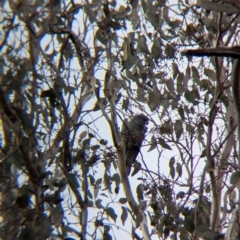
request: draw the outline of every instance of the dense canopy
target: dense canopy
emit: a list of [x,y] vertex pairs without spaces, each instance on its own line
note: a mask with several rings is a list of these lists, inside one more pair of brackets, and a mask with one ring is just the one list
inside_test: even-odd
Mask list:
[[[240,196],[238,187],[240,178],[238,136],[240,110],[239,47],[239,1],[220,1],[156,0],[130,0],[126,1],[104,0],[53,0],[49,1],[35,0],[3,0],[1,9],[0,102],[0,171],[1,225],[0,238],[9,240],[80,239],[165,239],[169,237],[173,239],[239,239],[239,202]],[[140,136],[131,144],[132,137],[120,133],[124,125],[128,132],[135,136],[135,129],[140,129]],[[135,123],[136,116],[146,116],[149,125]],[[130,166],[135,173],[128,175]]]

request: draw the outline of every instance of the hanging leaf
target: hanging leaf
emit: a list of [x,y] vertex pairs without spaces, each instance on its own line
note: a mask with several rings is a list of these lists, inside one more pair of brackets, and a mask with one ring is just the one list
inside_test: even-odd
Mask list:
[[185,90],[183,83],[184,77],[183,73],[180,73],[177,78],[177,92],[179,95],[183,95],[181,94],[186,91]]
[[170,167],[174,166],[175,162],[175,158],[173,157],[172,156],[169,162],[169,167]]
[[206,90],[210,90],[212,85],[211,86],[211,82],[207,79],[202,79],[200,82],[200,89],[204,91]]
[[148,12],[148,7],[146,1],[147,0],[141,0],[141,5],[144,13],[147,14]]
[[122,48],[123,50],[123,61],[127,61],[129,59],[128,50],[129,44],[127,39],[125,37],[124,39]]
[[173,180],[175,177],[175,169],[174,165],[171,165],[170,168],[170,175],[172,178]]
[[95,184],[95,178],[90,174],[89,173],[88,177],[90,181],[90,183],[93,187]]
[[207,148],[203,149],[202,154],[201,152],[200,158],[206,157],[207,155]]
[[102,199],[97,199],[95,202],[95,206],[99,209],[103,209],[104,208],[102,204]]
[[174,82],[172,78],[171,78],[166,81],[166,85],[169,91],[172,95],[175,95],[175,91]]
[[139,184],[136,189],[138,201],[140,202],[141,201],[144,199],[143,194],[144,189],[144,185],[143,184]]
[[168,10],[169,8],[168,7],[164,7],[162,11],[163,13],[163,17],[166,22],[169,23],[171,22],[169,15],[169,11]]
[[174,61],[172,64],[172,69],[173,79],[175,79],[180,72],[178,68],[178,66]]
[[121,218],[122,224],[124,225],[126,220],[128,216],[128,213],[125,207],[122,207],[122,211]]
[[177,161],[176,170],[177,172],[179,177],[183,176],[182,175],[182,165],[178,162]]
[[198,91],[196,90],[198,89],[196,89],[189,91],[190,90],[185,91],[184,97],[185,97],[187,101],[191,103],[196,104],[196,102],[200,99],[200,95]]
[[96,21],[96,17],[97,13],[95,13],[91,7],[89,5],[85,4],[84,6],[84,10],[87,15],[90,22],[92,23]]
[[192,66],[191,68],[192,72],[192,76],[194,80],[195,83],[199,84],[200,82],[200,78],[198,70],[195,66]]
[[96,185],[97,186],[101,185],[102,181],[102,178],[99,178],[98,180],[97,178]]
[[107,41],[108,41],[105,35],[104,34],[103,30],[102,29],[98,29],[96,32],[96,36],[97,40],[103,44],[104,45],[106,45]]
[[148,152],[152,151],[153,150],[157,147],[157,142],[154,136],[155,135],[152,135],[150,147],[148,150]]
[[118,186],[120,183],[120,175],[117,173],[116,173],[112,176],[112,180],[115,181]]
[[233,173],[232,174],[230,178],[230,183],[233,185],[235,185],[239,183],[240,179],[240,171],[237,171]]
[[70,184],[72,184],[75,188],[79,188],[80,186],[80,185],[75,174],[69,173],[68,174],[68,180]]
[[147,54],[149,54],[149,50],[148,49],[146,37],[142,35],[143,36],[140,36],[138,40],[137,49],[141,52]]
[[127,70],[126,71],[126,75],[127,77],[135,82],[137,82],[139,78],[137,75],[133,75],[131,71]]
[[205,68],[204,70],[204,74],[210,78],[214,81],[216,81],[216,72],[211,69],[209,69]]
[[127,199],[125,198],[120,198],[119,201],[121,204],[126,204],[127,203]]
[[160,138],[159,137],[158,142],[163,148],[169,149],[167,150],[172,150],[170,146],[166,143],[164,139]]
[[177,140],[179,140],[183,132],[182,124],[180,120],[177,120],[174,125],[174,129],[176,136]]
[[104,176],[103,180],[104,178],[104,184],[107,189],[111,192],[112,192],[111,187],[112,186],[111,181],[111,177],[108,173],[108,171],[105,171]]
[[151,111],[155,111],[158,106],[159,108],[160,101],[159,94],[154,91],[150,90],[149,92],[148,90],[148,96],[149,102],[148,100],[148,105],[151,110]]
[[159,39],[155,39],[153,42],[152,48],[151,49],[151,53],[154,58],[158,58],[162,57],[162,54],[161,43]]
[[79,138],[80,140],[84,139],[87,135],[87,131],[83,131],[79,136]]
[[90,190],[87,190],[87,196],[91,199],[93,199],[93,196]]
[[118,217],[113,208],[109,207],[106,209],[106,214],[112,219],[113,219],[115,223],[117,218]]
[[179,106],[178,108],[178,112],[182,120],[185,120],[184,111],[182,107],[183,106]]
[[128,109],[128,108],[130,101],[129,103],[129,98],[125,99],[123,99],[122,106],[122,110],[123,108],[126,112]]

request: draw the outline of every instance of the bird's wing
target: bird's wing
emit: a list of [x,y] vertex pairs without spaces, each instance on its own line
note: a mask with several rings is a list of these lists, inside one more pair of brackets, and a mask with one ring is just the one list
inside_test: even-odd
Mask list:
[[145,135],[145,129],[146,117],[142,115],[137,115],[132,118],[130,122],[126,122],[126,120],[123,124],[122,130],[121,132],[124,145],[125,160],[128,176],[130,173],[132,164],[134,163],[141,148]]

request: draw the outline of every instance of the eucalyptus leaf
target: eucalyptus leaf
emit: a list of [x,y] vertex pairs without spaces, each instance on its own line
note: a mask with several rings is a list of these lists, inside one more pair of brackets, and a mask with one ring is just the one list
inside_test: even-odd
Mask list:
[[153,57],[157,58],[162,57],[161,43],[159,39],[158,38],[154,40],[153,43],[151,50],[151,53]]
[[75,174],[71,173],[68,173],[68,180],[71,185],[76,188],[79,188],[80,186],[80,185],[77,179]]
[[136,189],[138,201],[140,202],[141,201],[144,199],[143,195],[144,189],[144,185],[143,184],[139,184]]
[[125,198],[120,198],[119,201],[121,204],[126,204],[127,203],[127,199]]
[[170,150],[172,150],[172,148],[167,144],[163,138],[159,138],[158,141],[158,143],[164,148]]
[[216,81],[216,75],[215,71],[214,71],[211,69],[209,69],[205,68],[204,70],[204,74],[214,81]]
[[174,128],[177,140],[179,140],[183,132],[182,122],[179,120],[177,120],[174,125]]
[[118,216],[115,212],[113,208],[109,207],[106,209],[106,211],[107,215],[116,222],[116,220]]
[[103,44],[104,45],[107,43],[107,39],[103,31],[104,30],[98,29],[96,32],[96,36],[97,40]]
[[128,216],[128,213],[125,207],[122,207],[122,211],[121,218],[122,224],[124,225],[126,220]]
[[148,150],[148,152],[152,151],[153,150],[157,147],[157,142],[154,136],[155,135],[152,135],[150,147]]
[[173,164],[171,167],[170,165],[170,175],[173,180],[175,177],[175,168]]
[[141,52],[147,54],[149,54],[149,50],[147,44],[147,40],[145,36],[143,35],[139,37],[138,42],[137,49]]
[[172,95],[175,95],[175,89],[174,82],[172,78],[171,78],[166,81],[166,85],[168,89]]
[[103,209],[104,208],[102,204],[102,200],[101,199],[97,199],[95,202],[95,206],[99,209]]
[[240,180],[240,171],[237,171],[233,173],[232,174],[230,178],[230,183],[233,185],[238,184]]

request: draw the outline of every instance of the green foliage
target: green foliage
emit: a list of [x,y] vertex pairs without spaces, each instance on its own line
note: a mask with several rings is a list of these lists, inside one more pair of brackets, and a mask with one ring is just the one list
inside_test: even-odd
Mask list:
[[[233,15],[197,8],[188,1],[179,0],[174,4],[164,0],[96,1],[45,1],[35,0],[26,4],[13,1],[3,1],[2,12],[3,33],[1,37],[0,76],[0,109],[2,124],[3,145],[0,152],[1,216],[1,239],[107,239],[111,239],[124,233],[127,239],[143,230],[139,226],[146,216],[152,239],[179,239],[217,239],[228,228],[229,220],[237,202],[230,194],[239,182],[239,175],[235,130],[235,115],[230,87],[231,64],[229,59],[217,60],[213,58],[182,58],[181,51],[191,48],[204,49],[239,44],[237,18]],[[119,131],[125,119],[130,119],[138,112],[148,115],[149,121],[145,140],[138,156],[138,173],[128,180],[130,189],[125,189],[120,166],[123,152],[122,139]],[[215,213],[216,222],[209,217]],[[141,209],[143,216],[135,208]],[[129,200],[133,194],[134,200]]]
[[236,185],[234,184],[238,184],[240,179],[240,171],[239,171],[232,173],[232,174],[230,178],[230,183]]

